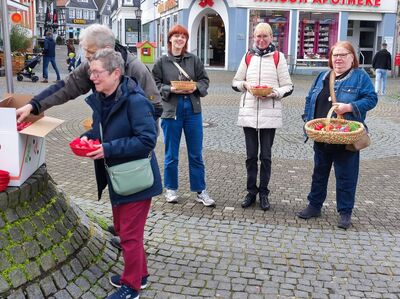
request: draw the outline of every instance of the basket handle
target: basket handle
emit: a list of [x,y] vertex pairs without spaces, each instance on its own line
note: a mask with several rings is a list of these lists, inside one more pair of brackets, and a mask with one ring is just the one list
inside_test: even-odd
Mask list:
[[[329,111],[327,115],[326,121],[326,125],[327,127],[330,123],[330,121],[332,117],[332,115],[334,111],[337,107],[340,104],[336,103],[333,103],[332,106]],[[343,116],[341,114],[337,114],[337,119],[343,119]]]

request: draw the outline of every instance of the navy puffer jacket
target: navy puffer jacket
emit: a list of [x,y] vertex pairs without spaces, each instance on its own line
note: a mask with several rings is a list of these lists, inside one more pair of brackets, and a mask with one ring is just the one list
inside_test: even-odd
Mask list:
[[[161,178],[156,157],[153,151],[156,145],[157,137],[157,133],[156,122],[154,118],[154,109],[151,103],[145,96],[143,91],[134,80],[128,77],[124,77],[117,90],[115,100],[116,102],[112,108],[108,116],[102,124],[103,130],[103,147],[108,167],[134,160],[146,158],[151,152],[152,156],[151,164],[154,176],[154,183],[152,187],[138,193],[128,196],[123,196],[116,194],[112,188],[109,178],[104,166],[104,159],[95,160],[95,169],[99,200],[104,189],[108,183],[111,202],[113,206],[125,203],[144,200],[152,197],[161,194],[162,190]],[[93,128],[82,135],[92,139],[100,139],[100,130],[99,124],[101,120],[102,103],[101,99],[105,95],[95,92],[85,100],[93,110]]]

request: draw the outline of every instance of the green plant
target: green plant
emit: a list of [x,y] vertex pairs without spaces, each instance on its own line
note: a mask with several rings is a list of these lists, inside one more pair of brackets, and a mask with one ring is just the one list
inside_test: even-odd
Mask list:
[[11,27],[10,38],[10,44],[11,50],[12,52],[19,51],[23,52],[24,51],[31,46],[31,37],[30,39],[28,30],[20,25],[15,25]]

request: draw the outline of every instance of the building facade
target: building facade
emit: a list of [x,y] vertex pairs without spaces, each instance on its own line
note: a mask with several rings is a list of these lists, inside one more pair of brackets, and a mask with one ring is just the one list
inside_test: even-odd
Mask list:
[[267,22],[272,26],[274,34],[274,43],[280,51],[286,54],[291,64],[296,66],[296,72],[308,72],[327,66],[328,49],[338,40],[347,40],[351,41],[359,56],[361,66],[367,67],[371,66],[373,54],[380,49],[380,44],[384,39],[388,44],[388,49],[393,53],[396,48],[396,23],[398,0],[235,0],[167,0],[163,1],[147,0],[142,4],[143,14],[142,18],[143,28],[143,34],[148,40],[157,42],[158,46],[157,55],[165,54],[167,42],[166,38],[168,30],[175,24],[179,23],[187,27],[190,35],[189,50],[199,56],[208,67],[220,68],[230,70],[236,70],[246,50],[252,46],[252,33],[255,26],[261,22]]

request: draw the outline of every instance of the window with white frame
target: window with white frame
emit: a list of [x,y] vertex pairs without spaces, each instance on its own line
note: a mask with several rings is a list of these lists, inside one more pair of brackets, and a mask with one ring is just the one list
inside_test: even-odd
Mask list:
[[69,17],[70,19],[74,19],[75,17],[75,9],[69,9]]
[[87,20],[88,18],[88,12],[89,11],[85,10],[83,12],[83,19]]
[[82,19],[82,10],[76,10],[76,18],[78,19]]
[[133,6],[133,0],[123,0],[123,5],[126,6]]
[[90,11],[89,14],[89,19],[91,20],[95,20],[95,11]]

